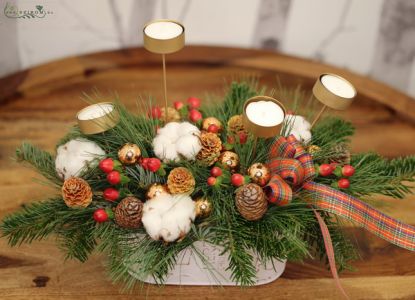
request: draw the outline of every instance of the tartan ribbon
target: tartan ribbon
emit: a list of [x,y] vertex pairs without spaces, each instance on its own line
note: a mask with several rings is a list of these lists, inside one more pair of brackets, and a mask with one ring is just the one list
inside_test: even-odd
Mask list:
[[300,189],[304,189],[310,192],[312,203],[316,208],[321,209],[353,221],[362,227],[389,242],[408,250],[415,251],[415,227],[404,223],[388,216],[360,200],[347,194],[325,185],[313,182],[312,179],[316,176],[312,157],[292,135],[286,138],[281,136],[274,143],[271,147],[268,165],[272,174],[271,180],[264,188],[270,202],[279,205],[283,205],[287,204],[292,200],[293,194]]

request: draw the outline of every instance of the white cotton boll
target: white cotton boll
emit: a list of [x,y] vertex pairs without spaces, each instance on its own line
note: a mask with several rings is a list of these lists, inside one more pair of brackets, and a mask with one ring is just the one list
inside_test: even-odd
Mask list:
[[311,124],[303,117],[298,115],[292,116],[294,115],[288,115],[286,118],[287,125],[289,130],[288,131],[286,135],[294,135],[297,140],[301,142],[308,143],[310,142],[312,137],[311,132]]
[[74,139],[62,145],[57,148],[57,153],[55,161],[55,166],[57,174],[64,180],[74,176],[80,176],[82,171],[95,160],[103,157],[105,153],[97,144],[91,141],[84,139]]
[[170,139],[171,141],[175,141],[179,137],[180,131],[180,123],[176,122],[172,122],[168,123],[163,127],[159,129],[158,134],[159,135],[163,136]]
[[184,122],[180,124],[180,129],[179,127],[180,132],[188,134],[193,134],[200,135],[200,131],[197,127],[192,124],[188,122]]
[[191,227],[191,224],[195,217],[195,208],[194,203],[190,197],[186,195],[177,195],[173,196],[168,194],[162,194],[148,201],[144,204],[142,221],[145,228],[150,237],[156,240],[160,238],[167,242],[171,242],[176,240],[189,232]]
[[311,141],[312,136],[310,131],[305,131],[301,132],[301,138],[304,143],[307,144]]
[[190,160],[194,160],[196,156],[201,149],[201,146],[200,141],[198,136],[194,135],[186,135],[179,138],[176,143],[176,148],[177,152],[184,156],[186,159]]
[[153,141],[153,145],[156,156],[165,161],[173,160],[174,161],[178,161],[182,156],[189,160],[194,160],[201,147],[199,139],[200,132],[197,127],[187,122],[180,123],[176,122],[170,122],[160,129],[159,130],[157,135]]

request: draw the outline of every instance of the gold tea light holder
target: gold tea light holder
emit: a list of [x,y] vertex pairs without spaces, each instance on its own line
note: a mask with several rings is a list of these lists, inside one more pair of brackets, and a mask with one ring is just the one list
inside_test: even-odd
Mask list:
[[316,82],[313,87],[313,93],[314,97],[318,99],[323,105],[323,106],[311,124],[311,129],[320,118],[324,112],[328,107],[335,110],[345,110],[351,105],[355,98],[357,94],[355,87],[346,79],[336,74],[324,73],[319,76]]
[[116,126],[119,120],[119,115],[113,103],[109,102],[102,102],[100,103],[93,104],[84,108],[77,113],[77,119],[78,125],[82,133],[88,135],[101,133],[106,131]]
[[174,53],[182,49],[185,44],[185,29],[183,25],[176,20],[161,19],[157,20],[154,20],[146,24],[143,29],[143,40],[144,48],[153,53],[162,54],[163,78],[164,96],[165,108],[165,121],[167,124],[167,107],[168,109],[167,90],[166,65],[166,54]]
[[258,138],[270,138],[279,135],[286,115],[286,110],[283,104],[275,98],[267,96],[255,96],[245,101],[243,108],[243,123],[246,130],[251,133],[254,137],[253,155],[255,155]]

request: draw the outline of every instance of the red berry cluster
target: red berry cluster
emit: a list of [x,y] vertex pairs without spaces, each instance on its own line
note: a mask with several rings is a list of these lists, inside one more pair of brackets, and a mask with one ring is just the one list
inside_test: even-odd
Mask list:
[[353,176],[355,172],[355,168],[353,166],[349,165],[345,165],[342,167],[334,163],[330,163],[332,164],[323,164],[319,166],[318,167],[318,174],[321,176],[326,177],[330,176],[334,174],[335,176],[340,178],[337,182],[337,187],[342,189],[346,189],[350,187],[350,182],[348,178],[349,177]]
[[207,179],[207,183],[209,186],[213,186],[217,187],[221,185],[223,183],[228,183],[230,182],[233,186],[238,187],[250,181],[248,177],[238,173],[235,173],[231,175],[229,171],[227,170],[223,170],[219,167],[218,166],[214,166],[210,171],[211,176]]
[[143,158],[141,162],[141,166],[146,170],[148,170],[155,173],[155,172],[159,171],[162,166],[162,165],[161,161],[157,158]]
[[[180,112],[182,116],[186,117],[187,116],[190,121],[194,123],[201,121],[203,117],[201,112],[197,109],[199,109],[201,104],[201,100],[199,98],[193,97],[189,97],[187,100],[187,106],[181,101],[174,101],[173,106],[176,110]],[[148,114],[150,118],[156,119],[160,119],[162,115],[161,107],[155,106],[150,109],[150,110]]]

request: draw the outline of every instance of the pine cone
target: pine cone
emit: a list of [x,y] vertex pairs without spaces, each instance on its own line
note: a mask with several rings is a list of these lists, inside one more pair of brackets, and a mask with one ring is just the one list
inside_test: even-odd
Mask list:
[[[167,122],[176,122],[181,120],[181,117],[179,112],[175,109],[171,107],[168,107],[167,110]],[[162,107],[161,110],[161,119],[164,120],[165,120],[165,107]]]
[[193,192],[195,185],[195,180],[191,172],[187,169],[183,167],[178,167],[176,168],[175,168],[169,173],[167,181],[168,188],[171,194],[185,194],[183,193],[189,194]]
[[200,136],[200,142],[202,146],[202,147],[198,154],[196,158],[204,163],[209,166],[213,165],[218,159],[220,155],[222,148],[222,143],[219,137],[214,133],[202,132]]
[[127,197],[120,201],[115,210],[115,220],[117,224],[121,227],[126,228],[138,228],[141,224],[141,220],[143,212],[143,202],[136,198],[131,196]]
[[236,205],[237,209],[242,216],[248,221],[252,221],[260,219],[264,215],[267,210],[267,201],[264,193],[262,189],[258,184],[250,183],[243,186],[237,190],[235,200]]
[[93,196],[91,188],[88,183],[88,182],[81,178],[76,177],[71,177],[65,181],[62,187],[62,195],[65,202],[68,207],[87,207],[92,201],[92,196]]
[[346,165],[350,164],[351,155],[349,150],[347,144],[343,143],[342,143],[335,145],[332,149],[332,150],[334,154],[329,158],[330,162],[334,162],[339,164],[342,165]]
[[229,132],[235,135],[241,132],[246,132],[243,122],[243,116],[241,115],[236,115],[234,116],[233,116],[229,119],[227,124]]

